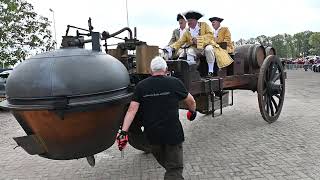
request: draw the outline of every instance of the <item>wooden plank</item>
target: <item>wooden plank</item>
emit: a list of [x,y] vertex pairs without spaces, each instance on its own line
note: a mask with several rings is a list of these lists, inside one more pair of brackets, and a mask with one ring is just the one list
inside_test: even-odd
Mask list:
[[[193,95],[198,94],[206,94],[211,92],[212,91],[219,91],[219,80],[218,78],[204,79],[204,78],[199,81],[192,81],[189,88],[189,92]],[[223,89],[223,79],[221,79],[220,82],[220,88]]]
[[243,75],[238,75],[228,76],[224,78],[223,79],[223,88],[226,89],[237,89],[237,87],[241,87],[241,89],[246,89],[246,86],[248,90],[252,89],[253,86],[256,87],[258,76],[257,74],[245,74]]

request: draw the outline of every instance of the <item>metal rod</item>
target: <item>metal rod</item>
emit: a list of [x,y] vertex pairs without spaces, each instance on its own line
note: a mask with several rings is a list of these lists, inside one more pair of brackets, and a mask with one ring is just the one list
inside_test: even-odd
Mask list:
[[109,35],[109,39],[110,37],[114,37],[119,34],[120,34],[125,31],[127,30],[129,33],[129,38],[132,39],[132,30],[128,27],[126,27],[116,32]]
[[231,90],[231,96],[232,102],[231,100],[231,105],[233,105],[234,98],[233,97],[233,90]]
[[65,36],[68,36],[69,28],[70,28],[68,24]]
[[68,28],[72,27],[73,28],[85,31],[90,32],[90,30],[85,29],[74,26],[70,25],[67,25]]
[[[212,82],[210,78],[209,80],[210,84],[209,82],[210,94],[211,99],[212,113],[212,117],[214,117],[215,106],[214,105],[215,94],[212,89]],[[209,104],[208,102],[208,106],[209,108]]]
[[122,40],[125,40],[125,38],[115,37],[114,38]]
[[221,78],[219,78],[219,86],[220,96],[219,94],[220,100],[220,114],[222,114],[222,94],[223,92],[221,88]]
[[212,117],[216,116],[214,115],[215,109],[214,101],[215,97],[215,93],[213,92],[211,92],[211,96],[212,110]]

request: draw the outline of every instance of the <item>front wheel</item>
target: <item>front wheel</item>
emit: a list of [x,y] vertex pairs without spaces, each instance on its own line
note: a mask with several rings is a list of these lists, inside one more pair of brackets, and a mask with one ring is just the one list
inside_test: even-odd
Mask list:
[[273,55],[269,55],[264,61],[260,69],[258,80],[257,88],[258,96],[258,100],[260,112],[264,120],[270,123],[275,122],[278,118],[281,112],[284,100],[285,92],[285,74],[281,63],[278,57]]

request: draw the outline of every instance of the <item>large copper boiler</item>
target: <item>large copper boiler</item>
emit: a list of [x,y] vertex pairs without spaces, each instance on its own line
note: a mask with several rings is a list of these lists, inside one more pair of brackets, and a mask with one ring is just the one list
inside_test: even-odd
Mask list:
[[121,122],[122,122],[127,105],[131,99],[132,93],[130,89],[130,80],[127,70],[123,64],[115,58],[102,52],[83,49],[76,47],[67,47],[58,50],[38,55],[26,60],[13,70],[7,80],[6,93],[7,91],[7,100],[2,102],[1,106],[11,110],[14,116],[26,133],[26,136],[14,138],[18,145],[25,149],[29,154],[38,154],[46,158],[63,160],[80,158],[91,156],[108,148],[114,144],[117,131]]

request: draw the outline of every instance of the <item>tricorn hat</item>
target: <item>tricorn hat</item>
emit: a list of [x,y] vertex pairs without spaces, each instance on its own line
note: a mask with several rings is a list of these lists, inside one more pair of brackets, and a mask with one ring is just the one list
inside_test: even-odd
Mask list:
[[204,16],[200,13],[195,11],[189,11],[187,12],[183,15],[187,18],[185,19],[194,19],[198,20],[202,17]]
[[185,19],[185,17],[180,13],[178,14],[177,15],[177,21],[179,21],[181,19]]
[[208,19],[212,22],[213,21],[215,21],[221,22],[225,19],[217,17],[216,17],[212,17]]

